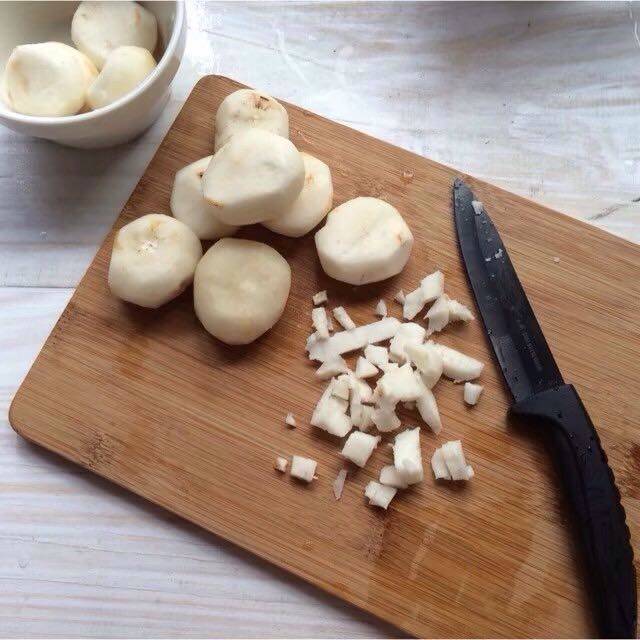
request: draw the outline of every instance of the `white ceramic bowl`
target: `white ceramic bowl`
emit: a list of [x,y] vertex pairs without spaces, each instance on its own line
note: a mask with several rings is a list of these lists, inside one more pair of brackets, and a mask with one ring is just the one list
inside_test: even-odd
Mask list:
[[[158,117],[169,99],[171,83],[178,69],[185,48],[186,26],[184,3],[180,1],[153,1],[140,3],[155,14],[158,24],[161,56],[155,69],[136,89],[113,103],[97,110],[67,117],[44,117],[28,116],[12,112],[0,99],[0,124],[26,135],[48,139],[65,145],[82,148],[97,148],[115,145],[134,138],[150,126]],[[18,1],[14,2],[0,2],[0,75],[13,48],[18,45],[48,41],[59,41],[72,45],[70,33],[71,19],[79,2]]]

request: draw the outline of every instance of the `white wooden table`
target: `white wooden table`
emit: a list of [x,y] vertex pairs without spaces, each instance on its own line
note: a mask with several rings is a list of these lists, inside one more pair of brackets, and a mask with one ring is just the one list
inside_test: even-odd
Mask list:
[[400,4],[220,4],[195,1],[188,4],[189,30],[186,56],[175,83],[173,99],[160,122],[136,143],[101,152],[78,152],[0,130],[0,559],[0,636],[237,637],[346,637],[395,635],[393,629],[83,471],[25,443],[7,427],[7,410],[13,395],[96,250],[197,78],[208,73],[224,74],[339,121],[498,184],[631,239],[640,242],[639,8],[628,3]]

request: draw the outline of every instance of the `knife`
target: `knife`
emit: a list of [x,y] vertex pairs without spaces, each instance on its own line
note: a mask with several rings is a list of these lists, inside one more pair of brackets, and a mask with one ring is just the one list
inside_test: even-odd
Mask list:
[[494,353],[514,400],[510,414],[540,427],[535,431],[543,437],[556,467],[574,517],[576,532],[582,547],[588,583],[599,633],[604,638],[635,638],[637,617],[636,579],[630,536],[615,480],[593,424],[575,388],[565,383],[539,325],[497,230],[481,204],[462,180],[455,179],[453,189],[454,219],[463,262]]

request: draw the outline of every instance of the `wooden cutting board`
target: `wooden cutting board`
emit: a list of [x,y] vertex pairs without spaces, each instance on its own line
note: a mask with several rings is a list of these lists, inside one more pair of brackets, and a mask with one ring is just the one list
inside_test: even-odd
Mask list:
[[[461,386],[442,380],[435,391],[445,427],[439,438],[425,429],[422,444],[425,463],[443,440],[460,438],[477,476],[468,484],[436,484],[428,472],[424,484],[399,493],[387,512],[366,506],[362,489],[392,457],[388,447],[380,446],[365,469],[350,474],[341,501],[335,501],[331,485],[341,465],[339,441],[308,426],[310,415],[322,389],[303,350],[310,327],[311,295],[328,288],[331,306],[344,305],[358,324],[371,322],[376,301],[385,298],[393,315],[401,315],[392,298],[397,289],[412,290],[422,276],[440,267],[445,273],[447,293],[468,304],[473,304],[456,246],[451,209],[451,182],[458,172],[288,104],[293,143],[328,163],[333,173],[336,204],[359,195],[379,196],[396,206],[407,219],[417,241],[405,272],[389,281],[356,289],[328,279],[319,267],[311,234],[299,241],[282,237],[255,225],[239,235],[268,242],[283,254],[292,266],[293,284],[285,314],[272,331],[250,346],[230,349],[205,333],[193,313],[191,290],[157,312],[139,310],[110,297],[105,281],[114,230],[148,212],[167,212],[175,170],[213,151],[212,118],[221,99],[241,85],[229,79],[209,76],[198,83],[123,210],[15,397],[9,421],[19,434],[107,478],[417,636],[590,636],[595,634],[583,588],[580,563],[569,534],[566,511],[547,457],[535,439],[505,418],[509,400],[479,322],[446,330],[440,340],[488,363],[481,379],[486,388],[477,408],[464,407]],[[575,383],[601,435],[621,491],[635,547],[640,530],[640,247],[477,180],[469,180],[499,229],[566,380]],[[273,471],[274,456],[295,453],[317,458],[319,479],[308,487]],[[298,417],[298,429],[286,429],[283,416],[290,410]],[[420,423],[410,411],[401,416],[408,426]]]

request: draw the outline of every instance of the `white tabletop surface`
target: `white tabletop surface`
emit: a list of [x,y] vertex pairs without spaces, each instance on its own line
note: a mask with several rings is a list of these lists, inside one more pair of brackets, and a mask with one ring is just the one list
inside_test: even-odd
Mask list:
[[197,78],[206,73],[224,74],[316,112],[492,182],[632,240],[640,242],[640,75],[640,7],[629,3],[399,4],[222,4],[188,1],[188,44],[170,104],[160,121],[144,137],[129,145],[99,152],[79,152],[0,130],[0,554],[0,636],[169,637],[350,637],[395,635],[393,629],[159,509],[21,440],[8,428],[7,409],[16,390],[83,273]]

